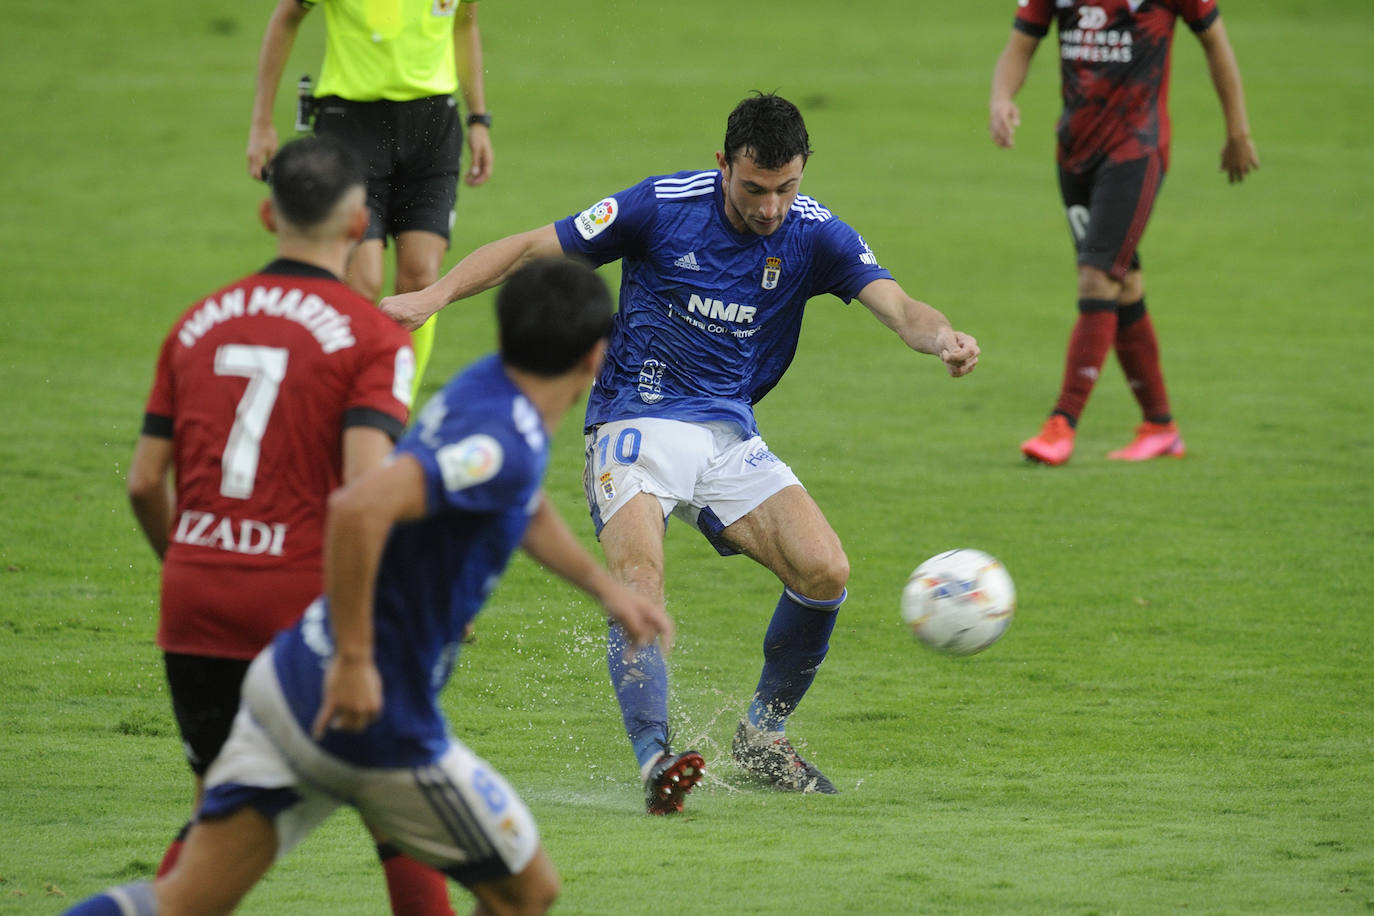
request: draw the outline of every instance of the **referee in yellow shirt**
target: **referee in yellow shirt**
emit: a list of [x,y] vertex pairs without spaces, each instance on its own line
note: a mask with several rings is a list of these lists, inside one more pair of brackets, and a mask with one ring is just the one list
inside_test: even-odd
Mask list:
[[[472,0],[279,0],[268,22],[260,52],[247,155],[249,173],[257,179],[280,143],[271,119],[278,87],[301,21],[318,4],[325,10],[326,46],[321,76],[315,90],[315,133],[335,135],[353,146],[366,162],[371,223],[348,265],[347,284],[374,301],[380,298],[387,236],[396,242],[395,292],[419,290],[437,281],[453,223],[464,126],[453,93],[462,87],[470,162],[463,180],[474,187],[489,179],[492,167],[491,116],[486,107],[477,3]],[[433,344],[433,319],[413,333],[417,365],[413,393],[417,393]]]

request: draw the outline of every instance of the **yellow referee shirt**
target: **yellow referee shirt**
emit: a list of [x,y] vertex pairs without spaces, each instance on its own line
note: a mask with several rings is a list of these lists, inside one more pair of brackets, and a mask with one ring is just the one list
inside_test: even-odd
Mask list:
[[326,44],[321,76],[315,92],[316,96],[335,96],[354,101],[407,100],[453,93],[457,88],[453,41],[454,19],[460,3],[474,0],[300,0],[306,6],[323,5],[326,16]]

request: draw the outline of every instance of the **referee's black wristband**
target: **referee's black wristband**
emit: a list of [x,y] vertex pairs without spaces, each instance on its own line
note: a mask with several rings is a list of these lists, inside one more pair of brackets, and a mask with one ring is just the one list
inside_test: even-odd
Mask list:
[[466,122],[467,126],[480,125],[490,128],[492,123],[492,116],[488,113],[472,113],[467,116]]

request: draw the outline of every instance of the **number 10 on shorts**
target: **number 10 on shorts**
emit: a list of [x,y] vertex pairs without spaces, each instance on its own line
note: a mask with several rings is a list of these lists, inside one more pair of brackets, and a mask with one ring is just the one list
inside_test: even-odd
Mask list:
[[594,447],[596,456],[595,467],[597,483],[605,500],[610,501],[615,499],[616,490],[612,474],[606,468],[608,461],[613,458],[616,463],[626,465],[635,463],[639,456],[642,439],[642,435],[639,429],[634,427],[624,427],[613,437],[609,435],[598,438]]

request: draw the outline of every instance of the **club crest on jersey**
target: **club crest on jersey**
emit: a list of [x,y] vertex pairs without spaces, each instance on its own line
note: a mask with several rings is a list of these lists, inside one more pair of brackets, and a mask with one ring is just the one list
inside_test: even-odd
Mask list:
[[616,493],[616,489],[610,472],[606,472],[599,476],[599,483],[603,496],[607,500],[614,500]]
[[764,290],[771,290],[776,288],[779,280],[782,263],[781,259],[777,257],[767,257],[765,263],[761,285]]
[[650,358],[644,362],[638,377],[637,390],[642,401],[647,404],[654,404],[662,399],[662,389],[665,364],[656,359]]
[[452,16],[456,10],[458,4],[458,0],[434,0],[432,10],[432,15],[437,16]]
[[600,201],[577,216],[574,221],[576,227],[580,235],[586,240],[591,240],[600,234],[614,222],[618,214],[619,208],[618,203],[614,197],[609,197]]

